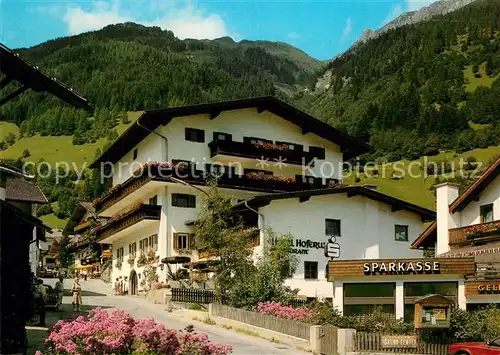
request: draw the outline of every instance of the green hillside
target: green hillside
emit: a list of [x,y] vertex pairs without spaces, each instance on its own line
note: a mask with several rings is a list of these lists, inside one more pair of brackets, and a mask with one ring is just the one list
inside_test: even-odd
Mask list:
[[[462,151],[500,144],[500,45],[500,0],[478,0],[470,5],[443,16],[435,16],[432,20],[391,30],[378,37],[356,47],[329,63],[319,78],[331,77],[328,88],[297,96],[297,102],[308,111],[355,136],[369,140],[375,149],[368,159],[383,157],[389,160],[414,159],[424,155],[432,155],[443,149]],[[468,122],[479,124],[490,124],[489,129],[478,131],[471,129]]]

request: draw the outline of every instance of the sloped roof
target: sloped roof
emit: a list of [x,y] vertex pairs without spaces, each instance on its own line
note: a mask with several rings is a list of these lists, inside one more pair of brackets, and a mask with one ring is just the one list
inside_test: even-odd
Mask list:
[[264,206],[275,200],[294,198],[298,198],[307,199],[313,196],[340,194],[344,193],[348,195],[348,197],[359,196],[365,197],[377,201],[385,203],[392,206],[393,211],[401,210],[403,209],[416,214],[420,215],[423,221],[428,221],[433,220],[437,217],[435,212],[426,208],[407,202],[366,187],[360,186],[356,186],[340,185],[339,187],[320,189],[270,194],[254,196],[236,205],[242,206],[246,203],[251,206],[260,207]]
[[7,179],[6,188],[6,199],[11,201],[26,202],[36,203],[41,204],[49,202],[39,187],[36,185],[23,179],[17,178],[11,178]]
[[260,97],[246,99],[211,103],[146,111],[140,116],[136,122],[141,124],[133,124],[106,150],[89,166],[96,169],[102,162],[116,162],[160,125],[166,125],[174,118],[202,114],[209,114],[214,118],[224,111],[251,108],[269,111],[302,128],[304,134],[311,132],[340,146],[346,160],[367,152],[372,149],[370,145],[343,132],[285,103],[273,97]]
[[[500,158],[499,158],[489,166],[481,176],[475,181],[459,196],[453,201],[449,208],[450,213],[460,212],[472,201],[493,181],[497,178],[500,173]],[[434,244],[437,238],[437,224],[435,220],[411,245],[411,249],[426,248]]]
[[79,224],[87,212],[90,212],[91,214],[95,214],[95,209],[92,202],[87,202],[83,201],[77,203],[74,210],[65,227],[63,231],[64,235],[69,235],[74,232],[74,228]]
[[421,248],[426,249],[431,248],[432,245],[433,247],[437,239],[437,225],[436,221],[433,221],[426,229],[411,245],[411,249],[419,249]]
[[45,91],[55,96],[73,106],[78,108],[82,108],[86,110],[92,110],[91,106],[88,100],[71,88],[55,78],[49,76],[41,71],[39,67],[28,62],[19,55],[0,43],[0,71],[4,73],[7,77],[20,82],[26,87],[38,92]]
[[499,158],[487,168],[481,177],[471,184],[450,206],[450,213],[460,212],[462,210],[482,192],[500,173],[500,158]]

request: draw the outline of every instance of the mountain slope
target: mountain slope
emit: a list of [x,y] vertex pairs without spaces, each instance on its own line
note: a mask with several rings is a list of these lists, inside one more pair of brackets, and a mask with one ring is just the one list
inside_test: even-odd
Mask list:
[[[345,130],[353,135],[369,139],[375,150],[371,158],[381,157],[388,160],[415,159],[423,155],[433,155],[444,149],[463,151],[500,144],[500,83],[498,79],[500,71],[500,2],[496,0],[479,0],[454,12],[433,17],[432,20],[388,31],[331,61],[316,83],[324,83],[318,86],[312,95],[304,94],[297,101],[302,107],[333,125]],[[479,131],[471,129],[471,124],[489,124],[488,129]]]

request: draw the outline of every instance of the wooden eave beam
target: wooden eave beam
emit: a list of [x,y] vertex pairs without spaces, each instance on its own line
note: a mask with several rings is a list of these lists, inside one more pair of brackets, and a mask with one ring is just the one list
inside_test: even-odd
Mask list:
[[0,89],[2,89],[11,83],[14,80],[10,77],[6,77],[0,81]]
[[394,205],[392,205],[392,209],[391,207],[392,212],[396,212],[401,210],[404,209],[400,206]]
[[29,87],[24,85],[23,85],[13,92],[9,94],[2,99],[0,99],[0,106],[15,98],[25,92]]
[[209,113],[210,120],[216,119],[214,118],[218,117],[221,113],[221,111],[213,111]]
[[358,193],[353,191],[348,191],[347,193],[347,197],[350,198],[358,195]]
[[259,114],[263,112],[264,111],[266,110],[262,107],[257,107],[257,113]]

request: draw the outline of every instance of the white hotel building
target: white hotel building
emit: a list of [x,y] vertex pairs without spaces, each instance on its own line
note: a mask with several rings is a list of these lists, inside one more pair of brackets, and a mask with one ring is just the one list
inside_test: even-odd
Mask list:
[[[260,229],[260,248],[264,242],[263,232],[268,226],[278,233],[291,233],[294,238],[294,248],[300,257],[299,268],[287,282],[304,296],[333,298],[334,286],[327,281],[327,258],[324,251],[325,243],[334,238],[333,253],[340,251],[337,259],[419,258],[423,251],[410,249],[410,245],[423,231],[423,222],[436,219],[434,212],[386,195],[366,187],[342,186],[342,162],[366,152],[370,149],[368,145],[274,98],[259,98],[147,111],[96,160],[91,167],[99,168],[103,164],[113,167],[113,189],[95,202],[96,212],[101,217],[114,217],[96,233],[100,242],[113,244],[113,280],[121,276],[128,283],[129,295],[139,292],[143,267],[136,264],[140,253],[150,249],[155,250],[159,260],[178,255],[189,256],[193,262],[199,259],[199,253],[193,248],[192,237],[195,232],[192,221],[197,219],[202,197],[199,189],[206,189],[203,173],[215,165],[225,165],[224,174],[218,179],[218,187],[242,207],[255,212],[255,225]],[[132,172],[147,162],[186,164],[186,170],[168,169],[165,164],[149,164],[149,173],[135,177]],[[161,281],[165,281],[167,272],[158,270]],[[276,164],[280,157],[283,164]]]

